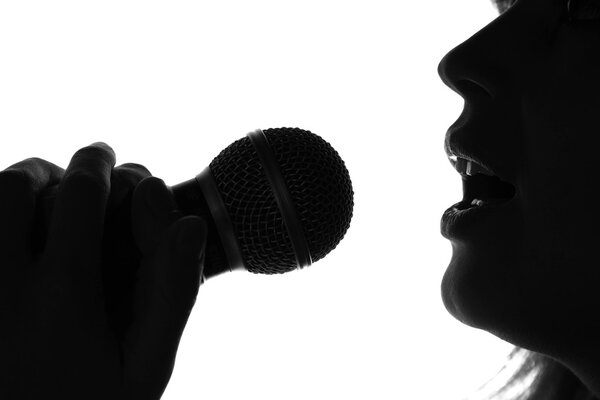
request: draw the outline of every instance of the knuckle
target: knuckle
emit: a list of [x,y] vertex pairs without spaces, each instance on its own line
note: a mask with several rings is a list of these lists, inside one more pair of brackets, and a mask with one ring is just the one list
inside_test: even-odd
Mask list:
[[152,176],[142,179],[137,186],[139,191],[144,197],[148,196],[152,196],[152,194],[161,189],[161,185],[164,183],[159,178]]
[[100,146],[93,145],[90,145],[77,150],[73,157],[73,158],[78,159],[82,158],[85,159],[100,159],[105,161],[110,162],[113,157],[109,150]]
[[43,166],[46,162],[46,161],[38,157],[30,157],[23,161],[24,164],[36,166]]
[[9,191],[14,192],[16,191],[20,193],[33,190],[33,183],[30,177],[24,170],[20,169],[14,169],[10,168],[0,172],[0,187],[2,187],[2,191]]
[[63,187],[72,190],[88,192],[95,194],[99,194],[103,195],[108,193],[110,189],[109,183],[101,176],[90,171],[82,170],[76,170],[71,172],[65,176],[62,183]]
[[121,165],[117,168],[123,169],[140,175],[149,176],[151,175],[150,171],[144,166],[140,164],[134,163],[126,163]]
[[138,164],[134,164],[128,163],[119,166],[113,169],[112,173],[114,178],[126,184],[131,186],[135,186],[141,181],[145,178],[151,176],[148,170],[144,167]]

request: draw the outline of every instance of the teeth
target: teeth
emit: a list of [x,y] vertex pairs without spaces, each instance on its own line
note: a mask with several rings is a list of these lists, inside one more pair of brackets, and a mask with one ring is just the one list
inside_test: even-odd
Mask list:
[[463,175],[471,176],[478,173],[490,176],[495,176],[492,172],[480,165],[472,161],[463,158],[457,157],[455,168],[457,169],[457,171]]

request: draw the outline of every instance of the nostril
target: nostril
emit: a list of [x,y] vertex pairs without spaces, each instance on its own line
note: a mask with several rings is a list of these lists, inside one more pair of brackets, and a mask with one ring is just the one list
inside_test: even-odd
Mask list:
[[495,79],[491,73],[490,68],[481,64],[480,56],[473,57],[469,52],[469,47],[465,45],[470,42],[468,41],[453,49],[444,56],[438,65],[438,73],[443,83],[467,100],[471,97],[479,98],[483,95],[490,98],[494,98],[492,88],[497,87],[494,83]]
[[483,96],[493,98],[492,93],[482,84],[473,79],[466,78],[456,81],[454,85],[456,89],[455,89],[463,98],[468,99],[475,99],[480,98]]

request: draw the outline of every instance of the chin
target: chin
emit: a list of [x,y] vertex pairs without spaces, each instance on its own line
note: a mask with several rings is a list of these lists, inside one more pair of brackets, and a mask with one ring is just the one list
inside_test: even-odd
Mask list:
[[482,294],[478,292],[476,282],[474,282],[460,269],[465,267],[459,263],[454,258],[448,267],[443,277],[441,287],[443,304],[448,312],[459,321],[469,326],[477,328],[480,327],[478,315],[480,313],[478,309],[483,305],[481,298]]
[[515,307],[523,309],[516,304],[515,279],[509,272],[510,268],[491,252],[469,252],[465,246],[453,245],[453,255],[450,263],[443,277],[441,285],[442,299],[447,311],[456,319],[469,326],[493,332],[507,328],[515,323]]
[[556,339],[551,336],[556,329],[556,321],[551,319],[530,286],[520,271],[527,270],[526,266],[518,262],[518,257],[509,258],[505,251],[488,249],[481,252],[469,252],[463,247],[453,246],[453,257],[443,277],[441,285],[442,299],[447,311],[460,322],[471,327],[484,330],[507,342],[531,350],[548,353],[548,348]]

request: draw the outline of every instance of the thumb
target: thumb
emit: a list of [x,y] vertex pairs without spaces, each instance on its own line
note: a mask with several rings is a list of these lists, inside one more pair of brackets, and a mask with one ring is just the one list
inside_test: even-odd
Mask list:
[[163,391],[171,376],[180,339],[196,299],[201,281],[207,232],[206,222],[196,216],[188,216],[176,220],[162,237],[155,252],[143,259],[134,296],[134,316],[130,327],[124,338],[123,349],[123,364],[126,381],[136,390],[155,394]]

